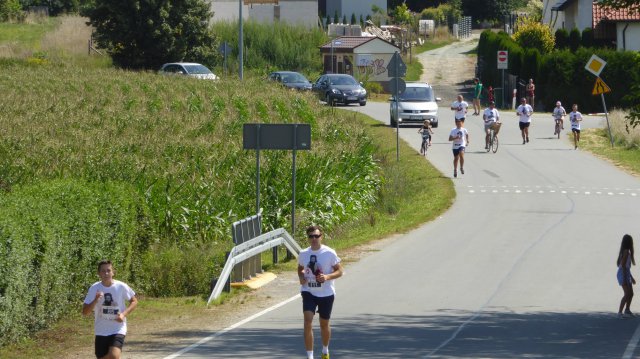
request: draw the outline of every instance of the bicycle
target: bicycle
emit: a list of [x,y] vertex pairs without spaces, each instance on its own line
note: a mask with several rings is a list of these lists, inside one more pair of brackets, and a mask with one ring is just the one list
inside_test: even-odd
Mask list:
[[498,149],[499,145],[499,140],[497,136],[501,126],[501,122],[495,122],[490,128],[489,139],[489,143],[487,147],[487,152],[491,151],[494,153],[496,153]]
[[560,134],[562,129],[561,124],[561,119],[555,119],[554,117],[555,122],[555,126],[554,135],[557,135],[558,140],[560,138]]
[[430,138],[429,134],[426,134],[426,135],[422,133],[421,135],[422,137],[422,142],[421,147],[420,154],[425,156],[426,158],[428,148],[429,146],[429,138]]

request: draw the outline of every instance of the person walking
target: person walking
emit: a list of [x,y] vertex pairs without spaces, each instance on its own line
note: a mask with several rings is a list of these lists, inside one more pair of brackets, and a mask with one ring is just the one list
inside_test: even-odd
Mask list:
[[578,110],[578,105],[573,103],[572,107],[572,111],[569,115],[571,126],[571,130],[573,134],[574,140],[574,149],[577,149],[580,139],[581,125],[580,123],[583,119],[581,114]]
[[526,86],[526,94],[527,102],[532,106],[530,107],[534,108],[535,94],[535,85],[532,78],[531,78]]
[[[556,106],[553,111],[552,115],[555,121],[558,121],[560,124],[560,129],[564,130],[563,122],[564,118],[565,115],[566,117],[566,111],[562,105],[560,101],[556,101]],[[556,132],[554,132],[554,135],[559,134]],[[555,129],[555,125],[554,123],[554,127]]]
[[312,326],[314,317],[317,309],[320,324],[322,344],[322,359],[329,359],[329,344],[331,336],[330,320],[335,296],[335,288],[334,281],[343,275],[341,260],[333,249],[321,243],[323,235],[319,226],[309,226],[306,231],[310,246],[302,251],[298,257],[298,275],[301,286],[301,294],[303,302],[304,334],[304,342],[308,359],[313,358],[314,339]]
[[519,117],[519,127],[521,131],[521,135],[523,140],[523,145],[529,142],[529,128],[531,121],[531,116],[533,112],[533,108],[528,104],[526,99],[522,97],[521,101],[521,105],[518,106],[516,113]]
[[483,85],[480,81],[479,78],[475,78],[474,81],[474,92],[473,103],[474,111],[473,115],[479,115],[481,110],[481,104],[480,100],[482,95]]
[[467,111],[469,105],[468,104],[464,99],[462,95],[463,94],[459,94],[456,101],[455,101],[451,104],[451,108],[454,112],[454,120],[458,120],[458,119],[464,122],[466,117]]
[[622,239],[620,249],[616,263],[618,268],[617,273],[617,279],[619,284],[622,288],[624,294],[620,302],[618,313],[618,317],[631,317],[634,315],[630,310],[631,301],[634,295],[632,284],[633,285],[637,283],[631,274],[631,266],[635,264],[633,240],[629,234],[625,234]]
[[485,140],[485,149],[489,149],[490,132],[491,128],[499,121],[499,113],[495,106],[495,102],[491,101],[488,108],[485,109],[483,114],[484,126],[484,130],[486,135]]
[[[138,301],[135,293],[126,283],[113,279],[115,272],[111,261],[105,260],[98,263],[98,275],[101,279],[90,287],[83,303],[82,314],[86,316],[93,312],[94,316],[95,348],[95,356],[100,359],[119,359],[121,354],[127,332],[127,322],[126,317],[137,307]],[[129,301],[129,306],[125,305],[125,301]]]
[[464,174],[464,152],[469,143],[469,137],[467,129],[463,127],[463,122],[460,120],[455,120],[456,127],[451,130],[449,137],[449,141],[453,141],[453,154],[454,158],[453,162],[454,170],[454,177],[457,177],[457,173],[458,161],[460,164],[460,170],[461,174]]

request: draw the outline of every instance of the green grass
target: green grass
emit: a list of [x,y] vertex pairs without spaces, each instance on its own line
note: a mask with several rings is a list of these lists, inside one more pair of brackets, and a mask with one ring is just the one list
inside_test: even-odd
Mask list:
[[[624,170],[637,176],[640,176],[640,149],[635,146],[626,146],[624,142],[614,137],[614,146],[612,149],[607,129],[591,129],[583,130],[581,134],[580,149],[589,151],[596,155],[609,161]],[[573,141],[572,136],[570,141]]]
[[11,23],[0,23],[0,45],[9,44],[19,44],[24,47],[35,50],[40,49],[40,42],[44,35],[52,31],[59,23],[56,18],[48,18],[36,23],[29,24]]

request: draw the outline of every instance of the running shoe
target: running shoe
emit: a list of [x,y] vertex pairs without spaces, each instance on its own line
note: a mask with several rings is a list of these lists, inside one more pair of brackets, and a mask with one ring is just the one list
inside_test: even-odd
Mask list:
[[528,144],[529,140],[529,137],[526,137],[526,141]]
[[324,352],[321,356],[321,359],[330,359],[330,357],[329,353],[324,354]]
[[460,169],[462,175],[463,174],[465,173],[463,168]]
[[454,178],[457,178],[457,171],[454,170]]

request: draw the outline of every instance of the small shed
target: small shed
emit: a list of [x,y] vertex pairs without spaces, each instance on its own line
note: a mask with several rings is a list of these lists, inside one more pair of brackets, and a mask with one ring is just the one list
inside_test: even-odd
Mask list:
[[401,50],[389,42],[377,37],[342,36],[336,38],[320,47],[320,51],[323,58],[323,67],[324,73],[342,73],[349,74],[362,81],[373,81],[378,82],[387,90],[390,79],[387,73],[387,67],[394,53]]

